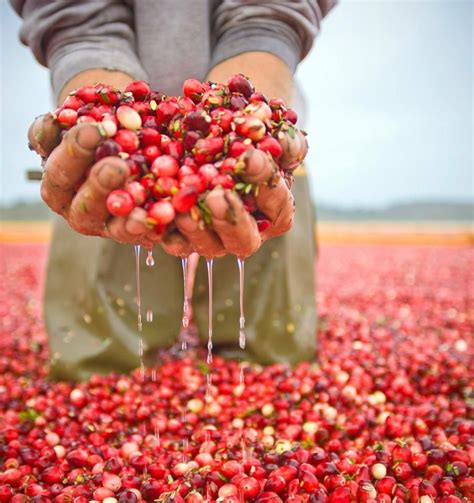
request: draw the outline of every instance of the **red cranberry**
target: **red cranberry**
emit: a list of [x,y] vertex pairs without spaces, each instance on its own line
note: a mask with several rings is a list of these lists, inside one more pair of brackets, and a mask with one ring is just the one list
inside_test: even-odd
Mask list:
[[[109,213],[115,216],[125,216],[129,214],[135,206],[133,197],[130,193],[125,190],[118,189],[111,192],[108,196],[106,201],[107,209]],[[67,460],[74,466],[85,466],[85,464],[77,464],[83,462],[78,458],[74,457],[72,461],[70,461],[69,456],[73,453],[69,453]]]
[[244,75],[240,74],[236,74],[230,78],[227,84],[231,92],[239,93],[243,95],[244,97],[249,98],[254,91],[253,85],[251,83]]
[[150,92],[150,87],[146,82],[142,81],[135,81],[127,85],[124,92],[126,93],[131,92],[136,101],[141,101],[145,100],[148,96]]

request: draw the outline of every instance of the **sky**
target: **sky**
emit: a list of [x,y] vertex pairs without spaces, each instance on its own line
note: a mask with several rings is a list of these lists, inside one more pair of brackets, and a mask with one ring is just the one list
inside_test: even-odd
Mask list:
[[[363,206],[372,208],[417,200],[473,201],[473,36],[474,2],[446,0],[434,1],[342,1],[322,23],[322,30],[311,52],[298,68],[297,78],[307,100],[307,128],[310,145],[308,160],[312,191],[317,201],[344,207]],[[18,200],[39,200],[39,184],[25,181],[25,168],[38,166],[38,157],[27,149],[26,134],[29,124],[35,116],[52,109],[48,71],[35,62],[29,50],[18,42],[19,19],[4,0],[0,0],[1,26],[1,124],[0,137],[1,157],[0,202],[5,205]]]

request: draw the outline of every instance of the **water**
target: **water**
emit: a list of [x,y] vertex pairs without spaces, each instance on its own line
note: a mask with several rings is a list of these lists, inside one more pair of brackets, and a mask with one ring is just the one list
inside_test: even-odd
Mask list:
[[159,429],[157,424],[156,424],[154,429],[155,445],[156,447],[160,447],[160,434]]
[[143,338],[140,337],[140,338],[138,342],[138,355],[140,359],[140,377],[142,382],[146,381],[145,380],[145,374],[146,374],[143,356],[144,356],[144,343]]
[[137,316],[137,323],[138,329],[141,333],[143,327],[142,323],[141,306],[141,298],[140,275],[140,257],[141,245],[135,245],[134,248],[135,255],[136,277],[136,294]]
[[151,309],[147,309],[146,316],[146,321],[149,323],[153,322],[153,311]]
[[146,264],[149,268],[150,267],[154,266],[155,263],[153,255],[153,251],[152,250],[148,250],[147,253]]
[[208,278],[208,293],[209,297],[208,304],[208,342],[207,347],[208,351],[207,356],[207,363],[211,364],[213,360],[212,353],[213,345],[212,341],[213,329],[213,291],[212,287],[213,281],[213,274],[212,276],[213,268],[213,259],[206,259]]
[[[183,274],[183,280],[184,298],[183,305],[182,322],[182,326],[185,330],[189,325],[189,307],[188,284],[188,257],[183,257],[181,258]],[[187,348],[187,342],[186,337],[183,337],[181,348],[184,352]]]
[[240,306],[239,329],[239,346],[241,349],[245,349],[246,343],[245,327],[244,304],[244,284],[245,260],[238,258],[237,260],[239,271],[239,302]]

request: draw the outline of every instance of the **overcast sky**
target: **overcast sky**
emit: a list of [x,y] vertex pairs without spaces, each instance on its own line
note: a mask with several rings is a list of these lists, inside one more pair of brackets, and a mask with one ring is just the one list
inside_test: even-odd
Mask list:
[[[313,191],[319,201],[346,206],[376,206],[417,199],[469,200],[473,194],[473,32],[474,4],[469,1],[342,1],[323,23],[322,32],[310,54],[300,66],[297,76],[307,97],[309,118],[308,129],[311,148],[308,162]],[[33,117],[51,109],[47,70],[36,64],[27,48],[20,45],[17,38],[20,21],[4,0],[0,0],[2,41],[1,58],[2,107],[1,112],[1,203],[22,199],[39,200],[37,183],[24,181],[24,169],[38,164],[37,156],[26,148],[26,130]]]

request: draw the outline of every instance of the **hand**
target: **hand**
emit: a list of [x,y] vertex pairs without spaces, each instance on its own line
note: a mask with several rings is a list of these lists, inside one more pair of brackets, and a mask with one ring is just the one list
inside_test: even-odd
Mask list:
[[28,135],[32,148],[45,158],[41,195],[51,209],[65,218],[71,227],[82,234],[106,237],[122,243],[141,244],[147,248],[160,243],[168,253],[178,256],[189,255],[193,250],[206,257],[216,257],[231,253],[243,258],[255,252],[266,239],[283,234],[291,228],[294,214],[294,201],[290,190],[292,178],[291,171],[303,160],[307,150],[306,140],[300,131],[294,139],[286,133],[279,138],[283,148],[281,161],[286,177],[281,176],[271,158],[261,150],[251,149],[242,156],[243,167],[241,175],[244,181],[259,186],[255,200],[257,207],[272,223],[263,233],[259,232],[254,218],[246,211],[240,198],[233,191],[216,188],[208,194],[205,201],[211,213],[212,224],[207,228],[202,220],[193,218],[191,214],[177,214],[175,231],[160,235],[146,225],[146,210],[137,207],[126,217],[110,217],[106,207],[106,198],[111,191],[123,187],[129,175],[128,165],[118,157],[107,157],[94,164],[95,149],[103,139],[100,129],[94,124],[77,125],[67,132],[61,140],[60,130],[50,114],[37,118],[30,128]]
[[258,250],[263,242],[270,238],[284,234],[292,227],[294,216],[294,199],[290,190],[293,178],[292,171],[300,164],[307,152],[307,143],[302,133],[298,132],[294,139],[286,133],[281,136],[280,141],[283,147],[282,164],[286,176],[281,176],[272,159],[263,152],[257,149],[248,150],[241,159],[245,165],[240,175],[244,181],[257,186],[255,201],[257,208],[270,220],[270,225],[264,232],[260,233],[255,219],[245,210],[243,202],[237,194],[231,190],[216,188],[207,195],[205,202],[210,211],[212,224],[206,227],[201,220],[193,219],[192,214],[179,214],[176,219],[177,228],[180,232],[174,234],[175,244],[167,251],[175,255],[181,255],[180,245],[184,236],[186,245],[205,257],[216,257],[231,254],[244,258]]
[[36,119],[29,129],[28,136],[31,147],[44,158],[44,172],[41,187],[41,196],[47,205],[55,212],[63,216],[74,230],[83,234],[110,238],[123,243],[141,244],[148,247],[161,241],[161,237],[144,225],[146,213],[142,208],[137,208],[126,217],[110,217],[106,207],[107,196],[113,190],[123,187],[129,175],[129,169],[126,163],[118,157],[107,157],[94,164],[96,146],[104,139],[97,125],[88,123],[77,125],[67,132],[61,140],[61,131],[50,113]]

